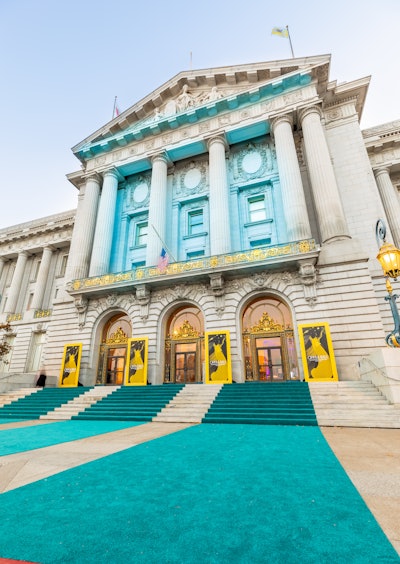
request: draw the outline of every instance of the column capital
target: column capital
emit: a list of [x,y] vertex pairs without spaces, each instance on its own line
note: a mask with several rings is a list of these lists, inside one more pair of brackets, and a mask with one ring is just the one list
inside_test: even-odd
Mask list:
[[271,132],[273,134],[276,127],[278,125],[281,123],[288,123],[293,130],[294,119],[293,121],[293,115],[290,113],[286,113],[279,115],[273,116],[270,118]]
[[167,154],[165,153],[167,152],[160,152],[162,153],[153,154],[155,155],[151,156],[151,162],[153,166],[155,162],[163,162],[168,166],[170,166],[172,163]]
[[101,175],[96,172],[89,172],[85,177],[85,183],[92,181],[98,183],[99,185],[100,186],[102,182],[102,178]]
[[225,150],[229,150],[229,145],[227,141],[226,140],[225,134],[221,134],[219,135],[213,136],[206,138],[205,139],[207,146],[208,150],[210,150],[210,147],[214,144],[221,144],[223,145]]
[[299,121],[302,123],[306,116],[313,114],[317,114],[321,119],[322,117],[322,111],[320,107],[321,106],[313,105],[312,106],[308,106],[303,108],[298,109],[298,113]]
[[124,180],[124,176],[114,167],[111,168],[106,170],[102,173],[103,177],[103,179],[106,179],[106,177],[112,177],[116,179],[118,181],[122,181]]
[[390,176],[390,167],[386,166],[379,166],[378,168],[374,168],[373,170],[375,177],[376,178],[377,178],[382,175],[386,175]]

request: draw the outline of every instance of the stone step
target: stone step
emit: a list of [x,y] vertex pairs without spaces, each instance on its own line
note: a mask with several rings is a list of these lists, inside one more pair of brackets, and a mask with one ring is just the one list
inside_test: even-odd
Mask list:
[[97,386],[99,387],[92,388],[83,394],[58,407],[44,415],[40,416],[40,419],[49,420],[70,420],[73,416],[78,414],[100,401],[117,390],[121,386]]
[[391,405],[372,383],[363,381],[351,382],[321,383],[310,383],[310,391],[319,426],[333,426],[375,428],[400,428],[400,410],[395,406]]

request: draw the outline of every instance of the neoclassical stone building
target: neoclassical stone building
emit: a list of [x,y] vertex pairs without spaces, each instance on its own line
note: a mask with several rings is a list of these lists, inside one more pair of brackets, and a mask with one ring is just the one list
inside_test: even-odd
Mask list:
[[[340,380],[359,378],[359,360],[385,345],[385,332],[392,329],[390,310],[384,299],[385,285],[376,254],[375,226],[378,218],[384,218],[395,245],[400,246],[400,208],[398,190],[400,183],[400,121],[361,132],[360,122],[370,77],[339,85],[329,78],[330,55],[181,72],[73,148],[81,169],[67,176],[79,193],[77,210],[0,231],[1,318],[11,320],[13,352],[4,370],[14,378],[23,373],[28,381],[41,364],[57,382],[65,343],[82,343],[81,383],[122,384],[128,337],[148,337],[150,383],[204,382],[204,332],[229,331],[233,379],[275,381],[303,378],[297,325],[307,323],[329,322]],[[169,260],[159,263],[163,248]]]

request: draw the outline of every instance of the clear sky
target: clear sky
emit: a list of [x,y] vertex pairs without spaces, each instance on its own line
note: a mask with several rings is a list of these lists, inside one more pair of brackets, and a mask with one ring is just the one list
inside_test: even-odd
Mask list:
[[0,175],[1,183],[0,228],[75,208],[77,204],[77,190],[66,180],[66,174],[80,169],[80,164],[69,149],[110,120],[112,116],[114,97],[118,96],[119,109],[123,111],[179,72],[189,69],[191,51],[193,69],[291,58],[289,40],[270,35],[274,26],[289,26],[295,57],[332,54],[330,79],[342,82],[373,75],[361,124],[365,128],[400,119],[400,89],[399,54],[400,0],[336,0],[332,2],[317,0],[199,0],[195,2],[180,0],[0,0],[0,102],[2,111]]

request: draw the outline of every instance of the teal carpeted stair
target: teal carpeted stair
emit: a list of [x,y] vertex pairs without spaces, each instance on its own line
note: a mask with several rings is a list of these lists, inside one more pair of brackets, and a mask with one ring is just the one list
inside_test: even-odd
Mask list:
[[206,423],[229,423],[275,425],[298,425],[317,426],[317,421],[310,394],[308,384],[304,382],[283,382],[277,383],[247,382],[243,384],[224,385],[201,422]]
[[39,419],[40,416],[45,414],[64,404],[89,390],[91,388],[82,386],[74,388],[45,388],[28,395],[0,408],[0,419]]
[[75,420],[107,420],[130,421],[151,421],[173,398],[183,387],[183,385],[173,384],[168,385],[121,387],[95,404],[89,407],[84,411],[72,417]]

